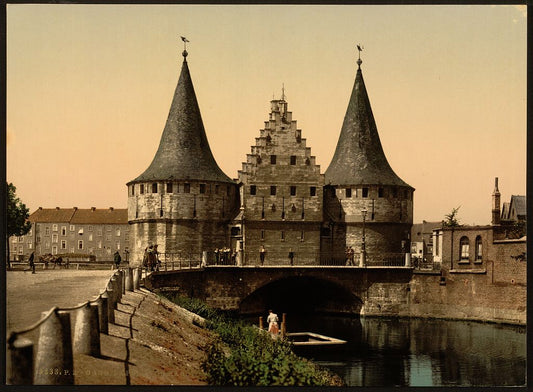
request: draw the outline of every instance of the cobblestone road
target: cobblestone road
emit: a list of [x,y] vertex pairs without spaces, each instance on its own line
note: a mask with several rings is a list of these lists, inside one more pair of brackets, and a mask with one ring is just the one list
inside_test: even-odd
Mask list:
[[7,287],[6,294],[6,328],[7,332],[23,329],[33,324],[41,318],[41,312],[50,310],[53,306],[64,307],[72,307],[92,299],[103,290],[114,271],[108,270],[37,270],[36,274],[26,271],[8,271],[6,278]]

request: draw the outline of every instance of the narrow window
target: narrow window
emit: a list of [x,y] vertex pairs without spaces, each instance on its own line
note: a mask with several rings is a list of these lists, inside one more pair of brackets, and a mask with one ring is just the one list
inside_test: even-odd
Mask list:
[[290,156],[290,165],[296,165],[296,156],[292,155],[294,156]]
[[202,194],[206,193],[206,184],[200,184],[200,193]]
[[140,184],[140,194],[144,194],[144,184]]
[[397,198],[398,194],[397,193],[397,188],[393,188],[392,190],[392,194],[393,198]]
[[270,186],[270,195],[276,195],[276,186]]
[[81,249],[79,250],[83,249],[83,240],[78,240],[78,249]]
[[62,236],[66,236],[66,227],[64,226],[62,226],[61,230],[61,234]]
[[300,241],[304,241],[304,232],[302,229],[300,237]]
[[308,167],[310,164],[310,159],[307,157],[305,161],[305,163]]
[[281,231],[281,240],[284,241],[285,240],[285,236],[284,231]]
[[131,195],[134,196],[135,194],[135,187],[134,183],[131,187]]
[[362,188],[362,196],[363,198],[367,198],[368,196],[368,188]]
[[291,196],[295,196],[296,194],[296,186],[290,186],[290,194]]
[[271,164],[276,164],[276,155],[272,155],[271,154],[270,159]]
[[351,188],[347,188],[345,189],[346,197],[347,198],[351,198],[352,194],[352,190]]
[[311,188],[310,186],[310,196],[316,196],[316,187],[312,186]]
[[184,193],[190,193],[190,185],[189,183],[185,183],[184,186]]
[[382,187],[378,188],[378,196],[379,198],[383,198],[384,196],[384,188],[380,188]]
[[173,184],[171,183],[167,183],[167,187],[166,192],[169,193],[173,193]]
[[158,193],[158,188],[157,183],[153,183],[152,186],[152,193]]
[[219,190],[219,185],[215,185],[215,194],[218,194]]
[[463,260],[468,260],[469,258],[469,242],[468,238],[464,236],[460,240],[460,259]]
[[255,185],[251,185],[250,188],[250,195],[256,195],[256,187]]
[[482,241],[481,236],[477,236],[476,238],[475,249],[476,254],[475,256],[475,260],[477,261],[481,261],[482,259]]
[[265,238],[265,231],[263,230],[261,230],[261,240],[264,240]]

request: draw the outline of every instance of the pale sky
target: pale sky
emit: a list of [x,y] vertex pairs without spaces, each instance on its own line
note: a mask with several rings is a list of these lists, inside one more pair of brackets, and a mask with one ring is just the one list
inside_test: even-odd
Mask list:
[[157,149],[181,68],[183,44],[179,36],[188,37],[188,62],[210,146],[221,169],[233,179],[268,117],[270,99],[280,97],[283,83],[289,107],[324,174],[333,156],[355,77],[357,53],[356,44],[362,44],[363,74],[384,151],[393,171],[414,188],[414,222],[439,221],[454,207],[460,206],[459,217],[462,224],[490,224],[491,200],[495,177],[499,177],[502,202],[526,191],[526,6],[318,5],[275,6],[271,5],[96,5],[8,4],[7,9],[7,180],[17,186],[17,194],[31,211],[41,207],[125,208],[127,204],[127,183],[147,169]]

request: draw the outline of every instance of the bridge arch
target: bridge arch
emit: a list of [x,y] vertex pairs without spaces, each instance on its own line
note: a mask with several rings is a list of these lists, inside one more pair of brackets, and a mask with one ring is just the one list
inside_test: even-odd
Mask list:
[[354,315],[359,315],[364,302],[359,297],[342,285],[325,279],[309,276],[288,276],[271,281],[257,288],[241,300],[239,304],[239,313],[244,314],[260,314],[269,309],[275,310],[278,314],[285,313],[298,313],[302,314],[319,313],[340,313]]

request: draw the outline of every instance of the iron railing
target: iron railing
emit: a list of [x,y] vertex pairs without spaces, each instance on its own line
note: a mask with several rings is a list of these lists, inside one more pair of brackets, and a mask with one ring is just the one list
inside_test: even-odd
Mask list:
[[[295,254],[292,264],[287,254],[280,252],[268,252],[265,259],[264,266],[292,266],[296,267],[307,266],[311,267],[316,266],[328,266],[361,267],[411,267],[414,265],[406,265],[406,256],[402,253],[394,253],[366,254],[365,263],[361,265],[361,253],[354,253],[353,257],[348,258],[344,257],[335,257],[325,253],[317,253],[314,257],[302,258]],[[199,268],[214,266],[237,266],[241,267],[261,266],[259,257],[248,260],[238,265],[238,257],[235,253],[225,252],[216,254],[215,252],[205,252],[201,255],[184,252],[176,253],[160,253],[159,256],[160,263],[154,266],[153,271],[168,271]]]

